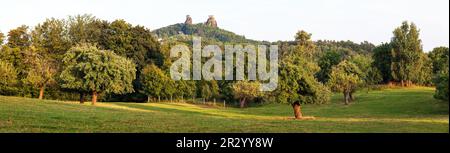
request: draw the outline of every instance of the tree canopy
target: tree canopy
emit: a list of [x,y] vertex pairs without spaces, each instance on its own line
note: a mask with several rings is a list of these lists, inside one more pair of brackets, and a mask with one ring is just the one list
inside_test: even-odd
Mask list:
[[[282,57],[280,65],[279,76],[278,88],[274,92],[275,100],[280,103],[286,103],[291,104],[294,110],[294,115],[297,119],[301,119],[302,115],[300,107],[300,104],[320,104],[327,103],[329,100],[330,93],[328,89],[314,77],[317,72],[319,72],[320,68],[316,63],[314,63],[311,57],[309,45],[311,45],[310,37],[307,37],[307,39],[296,39],[300,41],[299,42],[294,50],[288,52]],[[302,35],[302,31],[298,34]],[[304,31],[303,35],[307,33]]]
[[434,48],[429,54],[429,58],[431,59],[433,68],[432,71],[435,74],[437,74],[444,71],[448,71],[449,67],[449,48],[447,47],[436,47],[438,48]]
[[171,81],[169,77],[160,69],[155,65],[151,64],[150,64],[143,69],[141,75],[140,80],[143,86],[143,88],[142,92],[147,95],[150,102],[150,98],[155,98],[157,97],[160,101],[160,97],[164,95],[165,89],[165,88],[169,87],[167,86],[169,81]]
[[414,23],[409,24],[406,20],[401,26],[395,29],[393,33],[394,35],[391,41],[392,49],[391,53],[392,53],[391,73],[394,80],[401,82],[402,86],[407,85],[409,86],[412,82],[416,71],[418,66],[421,59],[422,48],[421,41],[419,38],[419,30]]
[[[406,86],[413,84],[431,86],[436,86],[436,97],[442,99],[447,88],[445,82],[448,77],[448,47],[435,48],[431,53],[424,53],[422,49],[419,29],[414,23],[404,22],[392,32],[393,36],[390,42],[376,46],[366,41],[358,43],[347,40],[312,40],[312,34],[300,29],[295,35],[293,40],[272,42],[252,40],[223,29],[203,23],[194,24],[190,21],[161,28],[152,31],[144,26],[134,25],[121,19],[109,21],[100,19],[90,15],[77,15],[62,19],[50,18],[34,26],[22,25],[9,31],[6,37],[0,32],[0,58],[2,62],[3,76],[17,76],[12,78],[14,83],[2,83],[10,89],[7,94],[34,97],[39,89],[39,97],[42,99],[44,91],[49,99],[72,99],[80,93],[80,97],[89,92],[96,98],[99,93],[105,101],[144,101],[162,97],[170,100],[201,97],[205,100],[219,99],[232,102],[239,101],[248,102],[254,99],[254,101],[287,103],[296,107],[302,104],[320,104],[329,102],[330,89],[341,92],[351,100],[356,89],[363,86],[368,87],[383,83],[401,83]],[[230,80],[213,81],[207,80],[183,80],[175,81],[168,77],[170,65],[175,61],[170,55],[170,48],[179,44],[184,44],[192,47],[192,36],[200,36],[204,44],[212,44],[222,46],[226,44],[238,44],[279,45],[279,77],[277,90],[259,95],[253,92],[255,82]]]
[[8,34],[8,40],[7,45],[12,48],[17,47],[23,49],[28,48],[31,44],[31,36],[29,33],[29,27],[25,25],[21,25],[23,26],[18,27],[15,29],[10,30]]
[[116,55],[114,52],[106,50],[99,50],[95,46],[88,44],[81,44],[70,49],[63,57],[64,68],[60,76],[62,82],[62,87],[72,89],[92,92],[93,96],[92,104],[95,104],[98,93],[113,93],[120,94],[132,92],[134,91],[132,84],[132,82],[136,77],[136,71],[135,64],[129,59]]
[[326,84],[334,91],[338,92],[342,92],[344,95],[345,104],[349,104],[353,99],[352,93],[355,92],[355,91],[362,82],[362,81],[361,77],[363,73],[361,71],[358,67],[358,66],[346,60],[344,60],[337,65],[332,68],[330,80]]
[[434,75],[433,82],[436,86],[436,92],[434,96],[435,98],[440,99],[447,101],[449,100],[449,51],[448,47],[438,47],[433,49],[433,51],[429,53],[429,56],[432,62],[433,67],[432,71]]
[[241,108],[245,107],[247,100],[252,100],[262,95],[263,94],[259,91],[260,87],[260,84],[257,82],[242,81],[238,81],[232,85],[233,94],[236,99],[239,99],[240,105]]
[[54,82],[54,75],[57,71],[55,67],[54,61],[50,60],[52,59],[47,58],[42,55],[32,51],[31,52],[27,52],[26,62],[25,63],[31,66],[29,70],[28,68],[27,75],[24,82],[33,86],[37,88],[39,88],[39,99],[43,99],[45,87],[50,83]]
[[14,89],[10,88],[15,85],[17,82],[17,74],[16,70],[13,66],[12,64],[5,62],[7,61],[0,60],[0,94],[9,95],[11,94],[11,91],[9,91]]

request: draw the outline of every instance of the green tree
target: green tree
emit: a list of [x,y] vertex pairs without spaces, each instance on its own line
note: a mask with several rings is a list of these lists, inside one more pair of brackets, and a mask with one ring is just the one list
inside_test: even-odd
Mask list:
[[345,60],[340,63],[332,68],[330,80],[326,84],[334,91],[338,92],[342,92],[344,96],[345,104],[347,105],[354,99],[352,94],[358,87],[362,82],[361,78],[360,77],[362,73],[358,66],[346,60]]
[[11,90],[15,89],[13,87],[17,82],[17,73],[15,69],[12,64],[5,62],[7,61],[0,60],[0,94],[9,95],[11,95]]
[[[98,23],[94,22],[94,25],[102,25],[99,27],[102,31],[99,37],[98,44],[101,48],[114,51],[118,55],[131,59],[136,65],[136,69],[137,79],[133,81],[133,87],[135,91],[139,91],[144,88],[140,81],[141,71],[147,64],[152,63],[161,68],[165,57],[161,53],[160,48],[160,44],[155,38],[150,30],[142,26],[134,26],[127,22],[123,20],[116,20],[107,24]],[[132,99],[128,97],[141,97],[143,96],[141,92],[134,92],[129,94],[123,95],[120,99],[125,100]]]
[[434,97],[438,99],[440,99],[444,100],[448,102],[449,98],[449,75],[448,71],[444,72],[440,72],[442,73],[436,75],[434,79],[434,84],[436,85],[436,89]]
[[278,88],[274,92],[275,98],[278,103],[285,103],[289,104],[293,107],[294,113],[295,118],[302,119],[303,115],[301,111],[301,104],[321,104],[329,102],[330,91],[321,83],[314,78],[314,74],[319,71],[320,68],[314,63],[304,59],[303,57],[297,54],[292,54],[285,59],[281,60],[280,66]]
[[297,44],[298,49],[296,50],[299,52],[305,57],[308,59],[313,59],[316,53],[315,50],[315,46],[312,40],[311,39],[312,34],[305,32],[307,31],[302,30],[298,32],[297,31],[295,38],[295,40]]
[[196,88],[195,81],[191,80],[179,80],[174,82],[176,86],[177,92],[175,94],[179,97],[180,97],[184,100],[186,98],[195,96],[196,92]]
[[18,78],[21,79],[25,77],[26,75],[26,71],[30,65],[24,64],[26,60],[25,52],[20,50],[20,48],[12,48],[6,45],[3,45],[0,52],[0,59],[5,61],[13,65],[16,69],[18,74]]
[[152,63],[160,67],[163,63],[165,58],[161,55],[159,43],[155,38],[150,30],[142,26],[135,26],[123,20],[117,20],[110,22],[98,19],[94,16],[85,14],[85,15],[70,16],[68,20],[68,34],[73,44],[86,43],[84,42],[97,44],[98,48],[104,50],[110,50],[120,56],[130,58],[136,65],[136,78],[133,82],[133,88],[135,92],[119,95],[113,95],[110,97],[122,101],[135,100],[140,100],[147,96],[140,92],[144,88],[140,81],[141,71],[148,64]]
[[294,60],[297,62],[281,62],[280,69],[278,87],[275,91],[276,98],[277,102],[282,103],[287,103],[291,105],[294,110],[294,114],[295,118],[300,119],[303,117],[301,110],[301,104],[319,104],[328,103],[330,94],[329,90],[314,78],[314,73],[318,70],[314,70],[316,66],[312,63],[307,62],[299,59],[300,60]]
[[63,57],[64,68],[60,76],[62,82],[62,87],[65,88],[77,90],[87,91],[92,93],[92,104],[95,105],[99,93],[110,93],[121,94],[133,92],[132,82],[136,77],[136,71],[134,63],[126,58],[116,55],[114,52],[106,50],[100,50],[95,46],[88,44],[83,44],[71,48]]
[[432,62],[433,70],[432,69],[433,74],[438,74],[443,71],[448,71],[449,67],[449,48],[447,47],[436,47],[438,48],[434,48],[428,55]]
[[324,53],[324,55],[319,58],[318,64],[320,68],[320,70],[316,75],[319,81],[323,82],[327,82],[328,81],[331,70],[331,68],[335,65],[339,64],[339,63],[343,58],[343,56],[339,53],[337,51],[331,50],[333,51],[328,51]]
[[44,96],[44,92],[47,85],[54,82],[54,80],[53,76],[56,72],[56,70],[54,62],[50,59],[43,56],[40,54],[34,52],[36,51],[29,51],[25,63],[29,65],[30,67],[27,72],[27,75],[24,81],[27,84],[29,84],[39,89],[39,99],[43,99]]
[[262,96],[262,92],[259,91],[260,84],[257,82],[242,81],[238,81],[232,85],[232,90],[233,94],[236,99],[239,99],[240,104],[240,108],[244,108],[246,104],[246,102],[254,99],[255,98]]
[[198,94],[205,100],[209,100],[209,99],[217,97],[220,93],[219,92],[219,87],[217,83],[217,81],[213,80],[210,81],[202,80],[199,82],[198,83]]
[[173,80],[170,78],[168,76],[165,82],[165,85],[163,89],[164,89],[163,92],[164,97],[167,97],[165,98],[171,101],[169,102],[173,102],[173,96],[177,94],[175,93],[178,92],[177,85],[175,84],[175,80]]
[[[100,44],[102,42],[107,40],[100,40],[102,33],[105,33],[108,23],[105,22],[107,21],[102,21],[93,16],[88,14],[87,14],[82,15],[70,16],[69,17],[66,24],[67,24],[67,33],[71,43],[73,44],[88,43],[96,43]],[[104,50],[105,48],[100,47]]]
[[366,86],[368,89],[373,85],[380,83],[382,80],[381,72],[374,66],[373,62],[374,60],[368,55],[366,55],[356,54],[349,59],[349,63],[350,62],[358,66],[359,70],[361,70],[361,73],[359,77],[362,79],[364,86]]
[[7,45],[12,48],[18,47],[19,48],[22,50],[26,49],[26,48],[30,47],[31,43],[31,36],[29,33],[28,29],[29,27],[25,25],[21,25],[23,26],[18,27],[15,29],[10,30],[8,34],[8,41]]
[[315,43],[317,50],[320,51],[335,50],[342,54],[346,56],[348,56],[356,54],[362,54],[366,55],[371,54],[373,50],[375,47],[374,45],[366,41],[362,42],[358,44],[353,42],[349,40],[345,41],[325,40],[316,40]]
[[220,90],[218,84],[216,80],[213,80],[209,81],[209,82],[211,89],[212,98],[214,98],[214,99],[218,97],[220,94]]
[[391,55],[392,48],[390,43],[383,43],[375,48],[373,51],[374,52],[372,57],[374,60],[373,64],[380,72],[382,76],[383,80],[383,82],[387,83],[388,82],[392,79],[391,71],[392,57],[392,53]]
[[434,97],[438,99],[441,99],[447,101],[449,100],[449,51],[448,47],[438,47],[433,49],[433,51],[429,53],[429,57],[432,63],[433,68],[432,71],[433,75],[434,75],[433,81],[434,85],[435,83],[436,89]]
[[413,82],[419,85],[423,85],[427,86],[432,85],[433,79],[432,81],[433,75],[433,64],[430,58],[424,53],[420,53],[420,57],[418,61],[417,61],[415,65],[415,69],[414,74],[411,78]]
[[311,35],[303,31],[297,32],[296,39],[297,45],[294,50],[283,53],[280,65],[278,88],[272,93],[278,103],[287,103],[291,105],[294,111],[294,115],[296,119],[302,119],[303,115],[301,111],[301,104],[305,104],[309,103],[314,104],[320,104],[327,103],[329,100],[330,92],[322,83],[318,82],[314,76],[316,73],[320,71],[320,67],[314,62],[315,46],[311,40]]
[[0,59],[2,59],[13,65],[17,71],[19,83],[18,87],[23,88],[20,90],[21,94],[27,94],[31,93],[31,90],[24,90],[25,87],[30,88],[32,87],[25,85],[29,82],[26,82],[28,73],[27,71],[30,69],[31,65],[29,64],[25,64],[27,59],[27,53],[31,47],[31,36],[28,30],[28,26],[24,25],[13,29],[8,32],[8,42],[2,46],[0,54]]
[[117,55],[126,56],[133,48],[133,46],[131,42],[133,38],[131,33],[130,31],[132,27],[132,25],[123,20],[116,20],[109,24],[107,28],[108,32],[105,33],[106,41],[106,42],[101,43],[103,44],[105,48],[113,50]]
[[155,65],[154,64],[150,64],[143,69],[141,75],[140,80],[143,86],[143,88],[142,92],[148,96],[148,100],[149,102],[151,98],[153,98],[157,97],[160,102],[160,98],[163,94],[164,90],[167,86],[167,82],[170,78],[160,69]]
[[67,36],[67,25],[65,20],[60,20],[52,18],[50,19],[46,19],[42,24],[38,24],[32,32],[32,38],[33,45],[37,51],[59,61],[61,60],[65,52],[70,48],[71,44],[70,40]]
[[364,79],[365,83],[368,88],[368,93],[369,89],[375,85],[382,83],[383,79],[383,76],[381,72],[373,65],[372,65],[365,71],[366,75]]
[[118,55],[132,59],[136,63],[138,71],[139,71],[149,63],[153,63],[157,65],[157,66],[161,66],[164,59],[160,51],[160,46],[158,42],[155,38],[150,30],[142,26],[134,26],[127,22],[123,20],[116,20],[111,23],[102,27],[105,32],[101,34],[99,39],[101,40],[98,44],[105,49],[112,50]]
[[409,24],[405,20],[400,27],[396,28],[393,32],[394,36],[391,41],[392,49],[392,54],[391,73],[394,80],[400,81],[402,86],[411,86],[413,79],[416,74],[418,63],[421,59],[422,48],[421,41],[419,38],[419,31],[414,23]]
[[203,81],[202,80],[202,84],[201,82],[199,88],[201,89],[199,90],[200,94],[200,95],[203,99],[203,101],[204,101],[210,98],[211,96],[212,98],[212,94],[210,90],[209,91],[210,87],[209,84],[207,82]]

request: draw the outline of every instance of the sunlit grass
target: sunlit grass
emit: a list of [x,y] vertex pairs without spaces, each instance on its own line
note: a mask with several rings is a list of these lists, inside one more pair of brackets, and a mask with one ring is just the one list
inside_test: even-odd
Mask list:
[[50,100],[41,100],[18,97],[10,97],[0,96],[0,132],[283,132],[411,132],[449,132],[449,117],[448,102],[439,101],[433,98],[434,89],[422,87],[399,89],[386,89],[379,91],[361,91],[356,94],[356,101],[350,105],[342,105],[342,95],[338,94],[333,95],[331,103],[323,105],[303,105],[302,110],[304,115],[316,117],[311,120],[294,120],[292,109],[289,105],[281,104],[270,104],[242,109],[237,108],[184,103],[105,103],[101,102],[94,106],[87,102],[83,104]]

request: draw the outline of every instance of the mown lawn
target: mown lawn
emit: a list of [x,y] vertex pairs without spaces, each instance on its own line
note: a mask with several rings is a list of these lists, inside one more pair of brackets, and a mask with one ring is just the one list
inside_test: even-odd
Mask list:
[[182,103],[99,103],[95,106],[91,106],[89,102],[83,105],[73,102],[67,102],[48,100],[41,100],[26,98],[0,96],[0,132],[110,132],[282,132],[319,132],[323,133],[334,132],[411,132],[415,133],[430,132],[449,133],[449,111],[448,102],[440,101],[433,98],[434,89],[421,87],[403,89],[387,89],[379,91],[371,91],[370,93],[360,92],[356,94],[356,102],[347,106],[342,104],[342,95],[338,94],[333,95],[331,104],[322,105],[305,105],[302,109],[305,116],[314,116],[315,120],[292,120],[292,109],[289,105],[277,104],[270,104],[243,109],[235,108],[228,108]]

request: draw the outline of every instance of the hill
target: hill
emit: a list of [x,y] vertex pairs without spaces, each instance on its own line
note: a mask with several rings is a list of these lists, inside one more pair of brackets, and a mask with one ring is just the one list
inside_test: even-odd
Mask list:
[[397,132],[430,132],[449,133],[449,110],[448,103],[437,100],[432,97],[435,89],[418,87],[405,89],[387,89],[368,93],[362,92],[357,93],[358,101],[351,105],[343,105],[341,95],[333,95],[331,105],[303,105],[304,115],[315,116],[315,120],[292,120],[292,108],[288,105],[270,104],[243,109],[199,104],[181,103],[99,103],[95,106],[88,104],[81,105],[75,102],[66,102],[50,100],[41,100],[26,98],[0,96],[0,132],[283,132]]
[[194,24],[177,23],[179,24],[170,25],[153,31],[157,36],[159,38],[164,39],[168,39],[176,37],[181,38],[185,36],[200,36],[204,40],[208,42],[216,42],[237,43],[254,43],[259,42],[254,40],[246,39],[245,36],[238,35],[230,31],[225,30],[217,27],[208,26],[202,23]]

